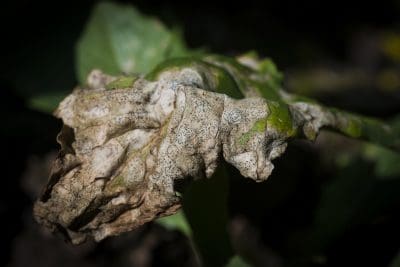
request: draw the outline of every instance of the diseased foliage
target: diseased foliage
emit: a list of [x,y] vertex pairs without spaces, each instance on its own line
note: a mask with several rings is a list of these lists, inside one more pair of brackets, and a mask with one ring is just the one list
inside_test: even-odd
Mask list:
[[[45,192],[35,207],[35,213],[39,221],[54,230],[63,228],[72,242],[79,243],[91,234],[97,240],[131,230],[146,222],[175,212],[180,205],[179,198],[175,193],[174,184],[177,180],[191,178],[212,177],[222,153],[226,161],[238,168],[243,176],[262,182],[271,174],[273,167],[272,160],[284,153],[289,138],[304,137],[314,139],[322,127],[329,126],[353,137],[370,137],[374,141],[381,142],[373,133],[381,126],[384,134],[392,134],[393,129],[379,122],[360,118],[336,110],[332,112],[318,104],[292,100],[292,96],[277,88],[269,88],[281,98],[276,101],[254,96],[264,88],[243,86],[239,92],[250,97],[236,100],[218,92],[225,89],[226,79],[232,79],[229,85],[238,90],[240,84],[248,85],[250,80],[258,80],[261,86],[271,79],[270,75],[221,57],[217,60],[207,56],[201,59],[180,59],[175,66],[176,60],[157,67],[155,71],[143,77],[116,77],[107,75],[95,70],[88,76],[86,88],[79,88],[62,101],[55,113],[66,124],[58,139],[62,147],[60,155],[55,164],[50,182]],[[249,77],[238,78],[233,75],[240,68],[246,68]],[[375,124],[373,128],[364,130],[360,127],[371,122]]]

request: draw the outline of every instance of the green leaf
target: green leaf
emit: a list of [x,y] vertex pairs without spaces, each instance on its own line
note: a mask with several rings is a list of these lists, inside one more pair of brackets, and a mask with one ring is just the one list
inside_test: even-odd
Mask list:
[[130,5],[126,5],[104,2],[98,4],[94,9],[87,25],[77,45],[76,57],[77,61],[77,74],[79,81],[83,84],[88,74],[92,69],[96,68],[110,74],[121,74],[146,73],[152,69],[155,65],[168,58],[188,55],[188,51],[180,34],[178,31],[170,31],[158,20],[142,14]]
[[52,113],[57,107],[60,102],[67,94],[67,93],[60,92],[56,92],[54,93],[49,93],[41,95],[34,96],[29,99],[28,102],[28,106],[36,110],[48,113]]
[[375,168],[374,170],[376,175],[383,178],[398,177],[400,176],[400,154],[386,148],[382,147],[376,145],[368,144],[365,150],[365,156],[369,159],[375,161]]
[[204,266],[224,266],[233,255],[233,251],[230,243],[230,239],[227,230],[228,215],[227,206],[227,202],[229,186],[228,176],[225,167],[222,163],[211,179],[204,179],[191,183],[183,195],[183,208],[186,216],[193,231],[193,240],[200,255]]
[[389,267],[400,267],[400,253],[398,253],[393,259],[390,264]]
[[232,257],[232,258],[226,266],[227,267],[251,267],[251,265],[250,265],[244,261],[241,257],[236,255],[237,256]]
[[[400,177],[400,155],[399,151],[396,151],[385,148],[384,147],[371,144],[365,145],[364,155],[366,158],[375,162],[375,167],[374,171],[376,176],[383,178],[393,178]],[[389,123],[394,133],[392,138],[388,137],[385,139],[392,139],[393,147],[400,147],[400,116],[396,116],[393,120],[389,121]]]
[[180,231],[189,237],[192,235],[192,231],[189,225],[185,216],[182,211],[179,211],[179,212],[171,216],[163,217],[157,220],[156,222],[168,229],[171,230],[178,230]]
[[316,210],[313,228],[313,233],[310,237],[313,249],[321,250],[325,248],[330,244],[339,238],[347,231],[360,224],[371,223],[378,218],[388,210],[400,204],[400,200],[398,197],[400,193],[400,179],[377,179],[371,171],[371,164],[358,157],[348,165],[338,172],[338,176],[333,180],[322,190],[320,202]]

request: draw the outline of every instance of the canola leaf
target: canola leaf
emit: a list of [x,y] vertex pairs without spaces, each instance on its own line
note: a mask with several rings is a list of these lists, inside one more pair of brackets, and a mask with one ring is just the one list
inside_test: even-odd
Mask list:
[[94,9],[83,33],[77,45],[76,54],[76,64],[78,80],[83,84],[89,72],[95,68],[100,69],[109,74],[120,74],[147,73],[159,63],[167,58],[187,55],[188,51],[184,42],[178,31],[171,31],[158,20],[154,18],[142,14],[132,6],[105,2],[101,2]]
[[233,257],[232,257],[228,264],[227,263],[226,267],[251,267],[251,265],[250,265],[243,260],[240,256],[236,255]]
[[156,222],[161,225],[170,230],[176,230],[180,231],[184,234],[189,237],[192,235],[192,231],[189,224],[188,223],[186,218],[182,211],[180,211],[175,214],[170,216],[159,218]]

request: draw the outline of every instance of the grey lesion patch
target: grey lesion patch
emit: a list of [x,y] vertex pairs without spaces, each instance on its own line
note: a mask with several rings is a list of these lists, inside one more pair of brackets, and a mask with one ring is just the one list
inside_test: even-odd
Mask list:
[[69,172],[76,168],[79,168],[80,164],[75,158],[75,157],[69,154],[64,154],[66,155],[60,155],[58,156],[53,164],[49,180],[40,198],[40,201],[44,202],[48,201],[51,196],[52,190],[53,188],[59,180]]
[[68,228],[73,231],[76,231],[83,227],[93,220],[102,210],[101,211],[101,206],[107,203],[110,199],[110,197],[106,198],[104,197],[100,197],[102,198],[97,198],[93,199],[90,203],[80,215],[73,219],[73,221],[69,224]]

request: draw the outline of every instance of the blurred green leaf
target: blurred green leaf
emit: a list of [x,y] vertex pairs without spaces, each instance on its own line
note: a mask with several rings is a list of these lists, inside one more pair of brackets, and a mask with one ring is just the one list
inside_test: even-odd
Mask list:
[[88,74],[92,69],[96,68],[111,74],[118,74],[122,72],[127,74],[148,72],[160,62],[168,58],[188,55],[188,51],[179,31],[170,31],[157,19],[141,14],[133,6],[104,2],[98,4],[94,9],[89,21],[77,45],[76,57],[77,61],[77,74],[79,81],[83,84]]
[[368,159],[375,161],[375,170],[374,168],[375,174],[379,177],[385,178],[392,177],[400,177],[400,154],[388,149],[374,145],[370,144],[366,146],[365,155]]
[[178,230],[180,231],[189,237],[192,235],[192,231],[187,221],[185,216],[182,211],[180,211],[175,214],[171,216],[163,217],[157,220],[156,222],[168,229],[171,230]]
[[400,267],[400,253],[398,253],[391,262],[389,266],[390,267]]
[[236,256],[233,257],[226,266],[227,267],[251,267],[251,265],[250,265],[244,261],[241,257],[236,255]]
[[56,93],[49,93],[41,95],[34,96],[30,98],[28,103],[29,107],[30,107],[36,110],[48,113],[52,113],[57,107],[60,102],[68,93],[58,92],[54,92]]
[[230,239],[227,230],[228,217],[227,202],[229,187],[229,182],[227,173],[224,164],[221,164],[211,179],[204,179],[196,181],[190,184],[183,194],[183,207],[185,215],[188,220],[193,232],[193,239],[197,249],[202,259],[204,266],[224,266],[233,255],[233,251],[230,243]]
[[392,207],[400,204],[400,200],[398,197],[400,193],[400,179],[377,179],[371,171],[372,167],[370,163],[359,158],[354,160],[347,166],[340,170],[336,178],[329,183],[321,192],[321,197],[320,202],[316,210],[313,228],[313,233],[311,236],[313,248],[318,250],[326,248],[329,244],[342,236],[345,232],[353,227],[362,223],[369,223],[383,214]]
[[[365,145],[364,155],[366,158],[375,162],[375,167],[374,171],[376,176],[383,178],[391,178],[400,177],[400,153],[383,147],[371,144]],[[400,136],[400,116],[397,116],[389,122],[397,138],[394,141],[400,142],[398,137]],[[400,147],[400,144],[396,143],[393,145]]]

